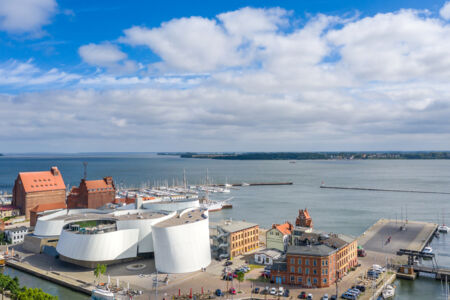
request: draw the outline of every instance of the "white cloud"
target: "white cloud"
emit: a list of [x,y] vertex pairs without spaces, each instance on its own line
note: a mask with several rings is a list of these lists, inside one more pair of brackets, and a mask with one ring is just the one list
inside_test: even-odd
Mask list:
[[185,71],[202,72],[213,70],[219,67],[232,66],[237,66],[243,62],[234,48],[236,43],[229,39],[221,27],[213,20],[197,17],[177,19],[162,24],[160,28],[149,29],[142,27],[135,27],[125,30],[125,36],[120,40],[131,45],[143,45],[147,46],[160,56],[170,67]]
[[446,20],[450,20],[450,1],[447,1],[440,10],[439,13],[442,18]]
[[78,50],[78,52],[83,61],[91,65],[96,66],[103,67],[108,69],[113,72],[130,73],[137,71],[140,68],[136,62],[127,59],[127,55],[119,49],[117,45],[109,44],[111,43],[95,44],[91,43],[91,44],[81,46]]
[[[35,139],[47,142],[38,144],[59,151],[101,151],[113,148],[117,151],[134,151],[144,149],[148,151],[176,150],[211,151],[246,150],[250,151],[349,150],[421,150],[450,148],[450,87],[448,83],[450,76],[450,26],[439,17],[413,10],[406,10],[344,20],[338,17],[322,15],[312,16],[300,25],[289,13],[281,9],[245,9],[221,14],[211,19],[196,17],[171,20],[156,28],[134,27],[127,29],[120,41],[133,45],[144,45],[161,57],[161,61],[152,64],[147,70],[127,75],[110,72],[115,67],[124,65],[131,59],[115,44],[89,44],[78,49],[85,63],[108,69],[81,77],[56,70],[41,70],[31,61],[24,63],[13,61],[0,66],[0,82],[14,85],[43,82],[70,83],[70,89],[55,91],[44,85],[48,91],[0,96],[0,139],[15,148]],[[91,145],[87,148],[67,149],[61,138],[70,139],[70,144]]]
[[80,75],[68,73],[55,68],[48,70],[42,70],[33,64],[32,59],[25,62],[21,62],[16,60],[10,60],[0,65],[0,86],[6,86],[10,88],[17,87],[21,89],[28,87],[44,86],[49,84],[56,85],[54,86],[78,81],[81,77]]
[[50,24],[50,19],[56,12],[57,8],[57,4],[55,0],[2,0],[0,3],[0,29],[14,34],[30,33],[39,34],[43,25]]
[[430,78],[437,79],[449,78],[450,72],[450,56],[448,52],[450,45],[450,27],[441,23],[439,20],[422,16],[419,11],[407,10],[402,10],[395,13],[378,14],[373,17],[369,17],[346,24],[342,29],[333,30],[327,34],[328,40],[338,47],[341,58],[337,66],[347,70],[360,79],[384,81],[398,81]]

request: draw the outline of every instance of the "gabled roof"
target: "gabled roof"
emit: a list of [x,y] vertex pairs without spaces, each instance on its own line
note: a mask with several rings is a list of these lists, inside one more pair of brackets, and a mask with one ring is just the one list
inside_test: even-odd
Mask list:
[[67,208],[66,207],[66,204],[63,202],[56,202],[58,203],[54,203],[40,204],[36,206],[29,211],[34,212],[42,212],[50,210],[63,209]]
[[85,182],[88,193],[99,192],[114,191],[114,187],[112,183],[112,180],[110,184],[107,183],[106,179],[102,179],[100,180],[86,180]]
[[271,227],[278,230],[284,235],[290,235],[292,231],[293,227],[293,225],[288,222],[287,222],[283,224],[275,224]]
[[56,190],[65,190],[66,187],[63,180],[62,176],[57,167],[52,167],[50,171],[32,172],[20,172],[18,175],[23,185],[25,192],[34,192]]
[[303,212],[306,219],[311,219],[310,215],[306,207],[305,210]]

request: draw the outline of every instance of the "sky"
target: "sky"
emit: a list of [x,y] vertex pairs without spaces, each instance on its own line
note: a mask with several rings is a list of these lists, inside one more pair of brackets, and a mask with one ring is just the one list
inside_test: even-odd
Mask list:
[[314,0],[292,1],[150,1],[0,0],[0,153],[61,152],[242,151],[385,151],[450,150],[450,1],[332,1]]

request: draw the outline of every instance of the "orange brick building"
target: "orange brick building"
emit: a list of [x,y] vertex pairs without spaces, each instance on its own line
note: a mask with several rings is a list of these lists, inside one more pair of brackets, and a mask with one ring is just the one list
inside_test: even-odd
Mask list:
[[241,255],[259,248],[259,225],[242,221],[237,221],[225,220],[217,225],[218,236],[214,237],[213,248],[215,250],[217,258],[225,258],[223,257],[232,258]]
[[12,204],[20,209],[20,213],[29,219],[30,215],[30,210],[40,204],[59,203],[65,205],[66,195],[65,188],[66,188],[61,174],[57,167],[51,167],[50,171],[34,172],[20,172],[15,182],[13,190],[13,197]]
[[315,233],[306,233],[301,245],[289,246],[286,255],[286,260],[275,263],[272,268],[271,276],[273,281],[280,284],[285,284],[298,285],[304,287],[316,288],[327,287],[335,283],[336,278],[341,278],[352,268],[358,264],[357,257],[357,242],[354,238],[343,235],[330,235]]
[[112,177],[105,177],[101,180],[88,180],[82,179],[78,188],[73,186],[67,200],[67,206],[69,209],[80,208],[91,208],[95,209],[100,207],[108,203],[111,203],[115,201],[115,186]]
[[313,222],[311,217],[307,209],[306,208],[303,210],[301,209],[300,208],[298,217],[296,219],[296,226],[302,227],[313,228]]

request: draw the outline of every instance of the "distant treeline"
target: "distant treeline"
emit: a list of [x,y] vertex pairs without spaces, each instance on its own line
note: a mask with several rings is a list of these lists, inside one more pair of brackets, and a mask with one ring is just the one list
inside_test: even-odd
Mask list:
[[241,160],[319,160],[342,159],[348,160],[355,159],[450,159],[450,152],[266,152],[232,153],[194,153],[190,152],[182,153],[174,153],[166,152],[157,154],[162,155],[177,155],[183,158],[201,158],[218,159]]

